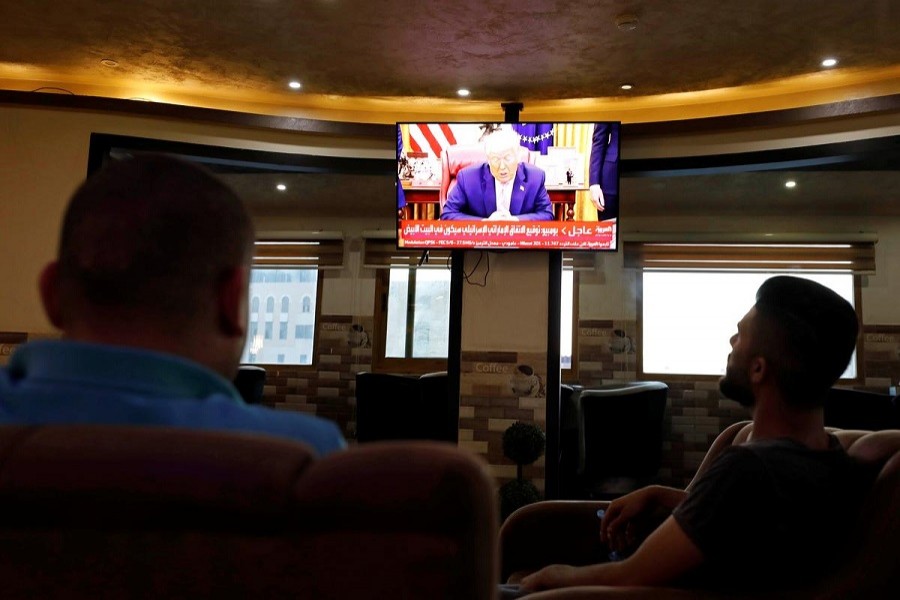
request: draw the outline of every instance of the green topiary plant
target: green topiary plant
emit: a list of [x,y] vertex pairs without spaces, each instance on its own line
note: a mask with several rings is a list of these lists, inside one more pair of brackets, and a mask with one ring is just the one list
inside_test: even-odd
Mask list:
[[517,477],[521,482],[523,466],[534,462],[543,454],[546,443],[546,438],[544,433],[537,425],[516,421],[504,432],[502,445],[504,455],[517,464]]
[[505,456],[517,464],[517,479],[506,483],[500,489],[500,502],[501,516],[503,520],[517,509],[541,499],[538,489],[529,481],[523,480],[523,467],[536,461],[544,452],[546,444],[546,438],[544,432],[536,425],[517,421],[507,428],[503,436],[503,451]]

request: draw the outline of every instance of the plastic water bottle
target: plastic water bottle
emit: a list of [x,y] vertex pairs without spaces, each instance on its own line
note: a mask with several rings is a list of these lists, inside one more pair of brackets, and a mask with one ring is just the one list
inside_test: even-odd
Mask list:
[[[608,556],[608,560],[612,562],[619,561],[624,558],[616,551],[614,550],[609,552]],[[602,519],[605,514],[605,509],[598,509],[596,514],[598,518]]]

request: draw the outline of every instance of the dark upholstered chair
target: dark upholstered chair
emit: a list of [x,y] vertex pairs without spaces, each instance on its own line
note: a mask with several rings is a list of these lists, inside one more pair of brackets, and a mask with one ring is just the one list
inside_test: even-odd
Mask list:
[[[834,432],[850,455],[878,469],[878,476],[869,492],[860,515],[845,515],[857,521],[854,536],[846,547],[834,547],[836,568],[823,567],[821,578],[805,589],[753,595],[741,594],[741,581],[735,582],[735,589],[720,594],[683,589],[589,586],[546,591],[528,595],[529,600],[614,599],[624,598],[685,599],[768,598],[833,600],[844,599],[877,599],[895,597],[900,587],[900,486],[900,430],[872,431],[845,430]],[[608,501],[548,501],[529,505],[518,510],[505,521],[500,533],[501,577],[504,581],[514,572],[535,570],[545,565],[557,563],[580,565],[603,561],[609,551],[599,543],[597,509],[607,507]],[[725,447],[746,441],[752,430],[752,423],[742,422],[729,427],[716,438],[699,467],[698,476],[710,465]],[[748,573],[748,577],[765,575]]]
[[663,420],[667,399],[668,386],[661,382],[645,381],[606,385],[581,391],[577,399],[580,417],[579,426],[579,476],[586,498],[610,499],[652,482],[661,464],[663,434]]
[[562,384],[560,388],[560,431],[559,454],[559,499],[576,499],[584,496],[578,475],[581,462],[580,455],[580,395],[584,388],[580,385]]
[[258,366],[248,365],[241,365],[234,380],[234,384],[237,389],[246,403],[251,404],[258,404],[262,401],[266,376],[266,372],[264,368]]
[[494,484],[481,460],[451,445],[427,442],[384,443],[354,448],[318,459],[306,445],[263,436],[163,428],[67,425],[63,426],[4,426],[0,428],[0,573],[4,598],[80,599],[127,598],[307,598],[326,599],[369,598],[493,598],[497,583],[496,534],[498,523]]
[[897,399],[889,395],[851,389],[834,387],[830,390],[824,405],[826,426],[844,429],[857,429],[875,431],[900,428],[900,416],[898,412]]
[[357,441],[361,443],[386,440],[418,439],[456,442],[457,438],[458,423],[455,417],[458,413],[458,402],[452,402],[448,397],[446,371],[417,376],[382,373],[361,372],[356,375],[356,405]]

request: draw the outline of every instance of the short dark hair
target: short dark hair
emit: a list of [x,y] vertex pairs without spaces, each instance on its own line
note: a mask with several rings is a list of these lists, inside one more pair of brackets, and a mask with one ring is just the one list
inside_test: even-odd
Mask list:
[[789,276],[776,276],[765,281],[757,291],[756,308],[763,321],[761,325],[761,350],[773,368],[776,380],[790,402],[798,405],[813,406],[821,404],[827,391],[845,370],[855,348],[859,327],[858,317],[852,305],[834,291],[812,280]]
[[232,190],[206,170],[196,165],[164,155],[143,154],[111,163],[86,180],[74,194],[66,210],[60,237],[58,257],[61,300],[77,307],[81,301],[92,307],[138,309],[144,314],[174,319],[188,318],[207,308],[206,300],[217,281],[230,268],[246,264],[252,251],[255,231],[245,206]]

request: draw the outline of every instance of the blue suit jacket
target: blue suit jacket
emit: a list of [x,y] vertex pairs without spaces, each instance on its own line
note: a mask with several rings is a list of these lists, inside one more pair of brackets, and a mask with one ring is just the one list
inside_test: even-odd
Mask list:
[[[463,168],[458,173],[456,179],[457,184],[449,193],[441,215],[441,220],[479,220],[490,216],[497,209],[494,179],[487,163]],[[549,196],[545,186],[545,173],[541,168],[525,163],[520,163],[516,172],[510,206],[510,213],[522,220],[553,220],[554,216]]]
[[618,149],[619,126],[615,123],[596,123],[593,132],[589,166],[589,185],[599,184],[605,196],[618,196]]

